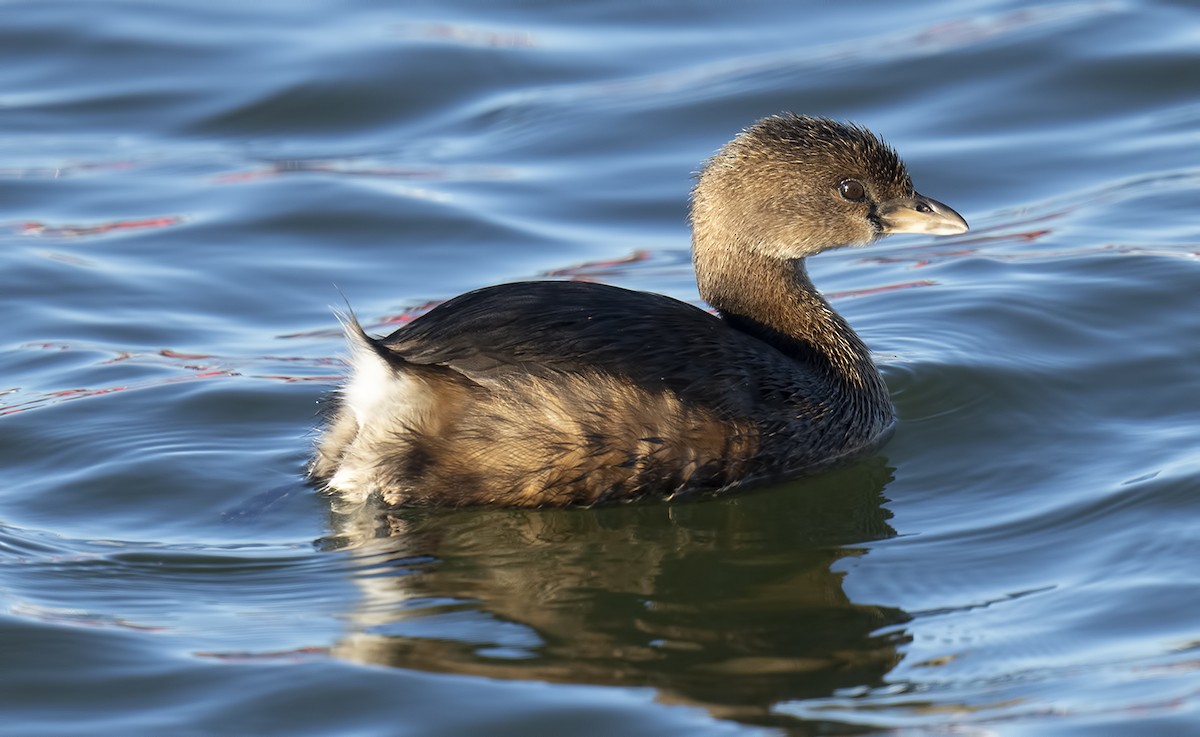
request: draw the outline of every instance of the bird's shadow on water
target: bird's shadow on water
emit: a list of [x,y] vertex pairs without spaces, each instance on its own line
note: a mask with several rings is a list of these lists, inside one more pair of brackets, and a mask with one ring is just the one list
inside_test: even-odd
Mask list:
[[681,504],[635,504],[592,509],[550,510],[407,510],[334,517],[336,534],[321,544],[348,556],[350,572],[362,598],[347,616],[348,630],[332,649],[335,656],[357,662],[502,679],[654,688],[659,702],[700,706],[719,719],[782,727],[795,734],[818,734],[821,726],[778,713],[774,705],[830,695],[839,689],[878,686],[899,660],[909,614],[894,608],[852,602],[842,588],[843,573],[832,570],[839,559],[866,554],[859,544],[894,536],[882,493],[893,471],[877,456],[821,475],[752,493]]

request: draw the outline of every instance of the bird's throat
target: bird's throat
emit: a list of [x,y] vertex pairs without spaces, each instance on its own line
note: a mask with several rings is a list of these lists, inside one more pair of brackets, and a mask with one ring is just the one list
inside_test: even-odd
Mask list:
[[868,391],[886,396],[886,390],[864,342],[811,283],[803,259],[788,260],[769,257],[751,248],[738,248],[737,259],[707,258],[706,252],[698,251],[694,257],[701,296],[718,311],[730,326],[767,343],[796,360],[828,373],[836,381],[857,392]]

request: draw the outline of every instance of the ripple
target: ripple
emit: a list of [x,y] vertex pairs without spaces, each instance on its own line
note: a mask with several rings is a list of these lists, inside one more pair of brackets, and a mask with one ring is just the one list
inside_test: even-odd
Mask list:
[[[9,728],[23,734],[207,732],[506,734],[1189,733],[1197,706],[1196,551],[1197,405],[1198,174],[1195,19],[1180,3],[1089,2],[791,9],[770,2],[667,8],[638,3],[473,7],[417,3],[401,12],[357,1],[242,6],[219,1],[204,6],[24,3],[1,29],[0,302],[8,319],[0,346],[0,633],[7,647],[0,699]],[[754,117],[787,109],[855,119],[880,131],[905,154],[919,188],[965,212],[975,229],[954,239],[898,238],[813,259],[814,278],[876,352],[902,420],[881,453],[830,473],[731,499],[598,510],[397,514],[344,519],[301,480],[320,395],[342,374],[341,339],[327,306],[346,296],[381,333],[472,287],[527,277],[602,281],[698,300],[688,254],[686,200],[698,162]]]
[[551,87],[501,94],[487,101],[487,107],[511,109],[533,105],[560,107],[602,100],[606,106],[642,107],[652,100],[656,105],[679,104],[678,97],[691,101],[726,98],[737,88],[766,86],[773,80],[790,80],[817,69],[826,74],[839,68],[865,64],[886,65],[902,59],[945,54],[964,48],[976,46],[1013,34],[1027,34],[1038,29],[1080,23],[1097,16],[1119,12],[1121,3],[1093,2],[1029,7],[1007,13],[961,18],[918,28],[799,50],[751,54],[717,62],[700,63],[685,69],[599,83]]

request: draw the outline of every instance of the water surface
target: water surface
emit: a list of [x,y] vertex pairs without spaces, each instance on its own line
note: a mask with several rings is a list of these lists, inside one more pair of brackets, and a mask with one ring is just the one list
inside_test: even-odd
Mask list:
[[[797,6],[770,2],[601,3],[79,2],[5,2],[0,45],[0,462],[8,480],[0,494],[0,706],[12,734],[567,735],[734,734],[1179,735],[1200,731],[1200,536],[1200,308],[1200,15],[1190,2],[995,2]],[[700,162],[756,117],[786,110],[855,120],[886,136],[905,156],[919,189],[964,213],[973,231],[950,239],[898,238],[813,259],[810,272],[877,354],[901,419],[895,438],[875,456],[825,474],[745,495],[672,506],[651,504],[590,510],[415,512],[342,520],[300,479],[321,398],[345,371],[331,306],[346,300],[379,333],[466,289],[519,278],[591,279],[697,300],[688,254],[687,193]]]

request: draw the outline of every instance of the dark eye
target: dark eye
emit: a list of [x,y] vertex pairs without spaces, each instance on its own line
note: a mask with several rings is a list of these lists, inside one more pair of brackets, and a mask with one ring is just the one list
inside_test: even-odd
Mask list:
[[839,185],[839,191],[842,197],[851,201],[860,201],[864,199],[866,195],[865,189],[862,183],[856,180],[849,179],[842,181]]

